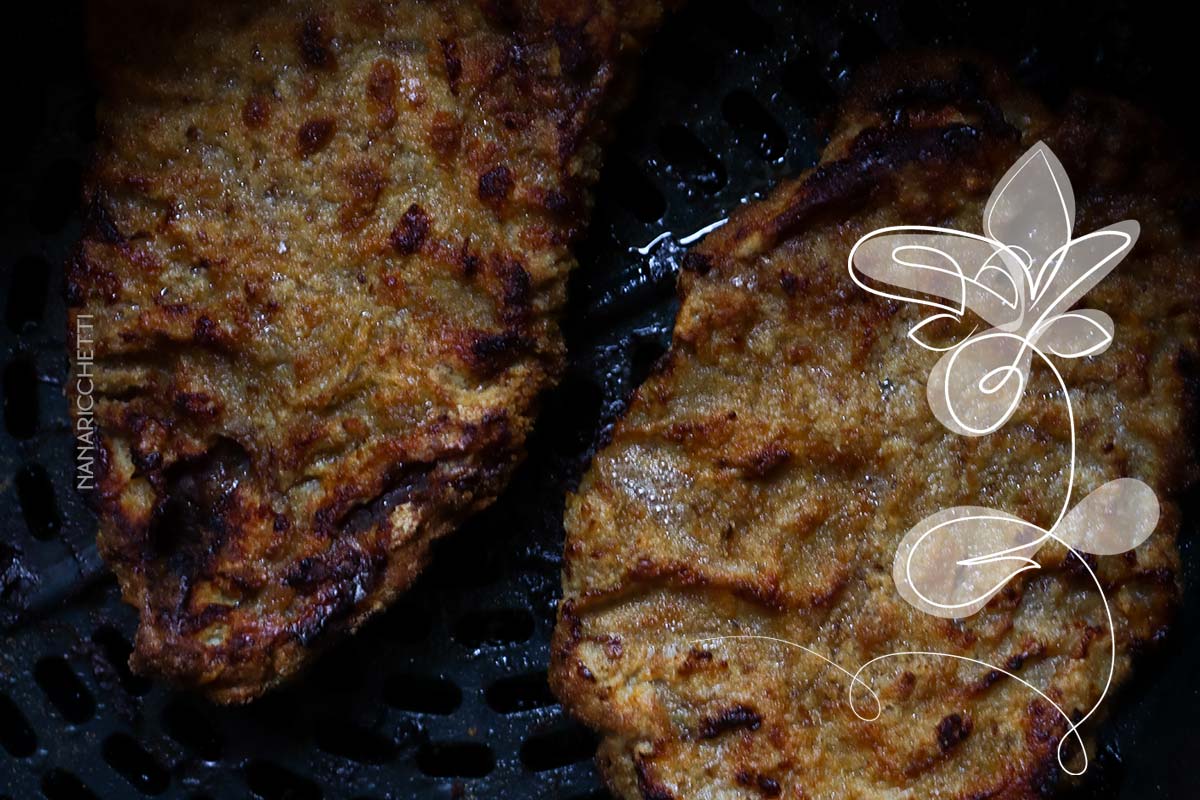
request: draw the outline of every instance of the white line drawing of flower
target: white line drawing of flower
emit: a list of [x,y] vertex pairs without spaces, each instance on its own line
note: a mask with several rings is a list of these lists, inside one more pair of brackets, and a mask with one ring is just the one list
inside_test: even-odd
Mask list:
[[[862,288],[881,297],[913,303],[938,311],[910,330],[909,337],[923,348],[946,352],[930,375],[928,394],[934,413],[947,428],[964,435],[981,436],[999,429],[1016,409],[1027,385],[1031,356],[1035,351],[1061,358],[1076,358],[1101,354],[1113,340],[1113,321],[1100,310],[1068,310],[1119,263],[1136,241],[1140,226],[1130,219],[1077,238],[1072,238],[1075,209],[1071,184],[1060,162],[1041,141],[1024,154],[998,183],[983,211],[983,235],[929,226],[896,226],[879,229],[857,241],[848,260],[852,279]],[[919,334],[926,325],[945,318],[960,322],[968,308],[994,327],[946,348],[925,343]],[[889,284],[887,291],[867,281]],[[897,294],[895,289],[911,290],[909,294]]]
[[[879,229],[861,238],[852,249],[847,263],[854,283],[875,295],[934,308],[937,312],[914,326],[908,336],[921,347],[944,353],[929,375],[928,399],[935,416],[953,433],[980,437],[999,429],[1013,415],[1025,392],[1033,355],[1043,361],[1058,379],[1071,424],[1070,460],[1066,493],[1054,524],[1046,530],[1002,511],[966,505],[935,513],[910,529],[898,549],[893,571],[900,594],[918,609],[941,617],[960,618],[978,612],[1013,576],[1040,566],[1032,557],[1045,542],[1055,538],[1073,549],[1096,554],[1120,553],[1137,546],[1152,532],[1160,513],[1154,492],[1140,480],[1124,478],[1103,485],[1071,509],[1075,470],[1075,427],[1068,389],[1052,358],[1069,359],[1100,355],[1114,339],[1113,320],[1096,309],[1070,309],[1127,255],[1138,235],[1138,224],[1130,219],[1074,239],[1074,196],[1067,173],[1049,147],[1040,141],[1027,151],[1000,180],[983,210],[983,235],[936,227],[900,226]],[[919,332],[936,319],[961,321],[968,308],[994,327],[943,348],[924,342]]]

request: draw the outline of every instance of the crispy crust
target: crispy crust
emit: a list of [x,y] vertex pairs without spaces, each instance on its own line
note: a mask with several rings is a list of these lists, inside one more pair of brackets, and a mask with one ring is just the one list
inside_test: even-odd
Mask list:
[[1111,99],[1076,96],[1055,116],[1015,89],[995,68],[959,56],[894,60],[866,76],[848,99],[820,165],[735,216],[686,258],[673,344],[659,371],[645,383],[568,504],[564,595],[552,648],[551,685],[572,712],[604,735],[597,760],[612,789],[621,798],[1031,798],[1047,790],[1059,777],[1054,752],[1066,726],[1052,708],[1023,686],[978,666],[941,658],[911,656],[882,662],[866,675],[885,706],[879,721],[860,721],[846,703],[847,679],[803,651],[759,641],[698,644],[705,637],[747,634],[776,637],[812,647],[852,671],[875,656],[898,650],[940,650],[1000,664],[1043,689],[1071,714],[1090,709],[1105,682],[1110,643],[1096,586],[1065,551],[1039,553],[1044,569],[1015,581],[978,615],[958,622],[931,618],[908,606],[895,591],[890,571],[897,542],[914,523],[938,509],[981,502],[1045,524],[1061,500],[1069,427],[1053,378],[1040,367],[1015,417],[1000,432],[978,439],[956,436],[937,423],[926,402],[925,384],[936,357],[905,339],[921,311],[857,291],[846,272],[846,257],[857,238],[884,225],[928,224],[978,231],[984,202],[999,176],[1029,145],[1044,138],[1065,163],[1078,197],[1077,231],[1086,232],[1128,217],[1140,220],[1143,234],[1132,254],[1085,299],[1115,319],[1118,339],[1103,356],[1061,364],[1075,405],[1079,434],[1079,497],[1109,479],[1133,475],[1151,484],[1164,502],[1158,530],[1136,552],[1094,560],[1116,618],[1117,683],[1128,674],[1134,651],[1162,636],[1179,593],[1178,494],[1194,475],[1191,416],[1195,392],[1187,376],[1200,344],[1200,266],[1185,194],[1188,181],[1158,127]]
[[430,542],[494,499],[520,458],[539,394],[562,370],[563,347],[557,324],[572,259],[566,247],[584,219],[608,120],[627,87],[628,63],[663,12],[655,0],[467,2],[158,2],[93,3],[91,46],[101,93],[100,140],[85,190],[88,225],[69,273],[70,331],[78,314],[93,314],[103,471],[95,498],[101,514],[100,548],[142,617],[132,661],[135,669],[198,687],[219,702],[246,702],[296,672],[323,644],[357,626],[408,586],[428,559]]

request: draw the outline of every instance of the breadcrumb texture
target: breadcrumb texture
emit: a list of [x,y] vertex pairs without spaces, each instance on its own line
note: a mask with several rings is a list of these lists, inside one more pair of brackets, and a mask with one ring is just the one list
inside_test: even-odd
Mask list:
[[[735,215],[688,256],[680,280],[681,305],[670,352],[636,397],[568,503],[564,595],[552,650],[551,685],[573,713],[603,734],[598,763],[617,797],[650,800],[709,798],[1032,798],[1061,784],[1055,749],[1067,726],[1053,707],[1024,685],[986,667],[939,656],[905,656],[878,661],[862,675],[882,701],[880,718],[865,722],[850,709],[847,677],[803,650],[760,640],[703,642],[707,637],[756,635],[802,644],[849,670],[892,651],[942,651],[999,665],[1034,685],[1074,717],[1090,710],[1105,684],[1113,641],[1096,587],[1079,562],[1055,546],[1040,551],[1041,570],[1019,576],[979,614],[959,621],[926,616],[901,600],[892,581],[892,559],[903,533],[930,513],[957,505],[984,505],[1048,526],[1063,501],[1070,436],[1066,407],[1051,372],[1039,364],[1017,413],[999,432],[978,439],[954,435],[935,419],[926,400],[927,378],[938,357],[906,339],[922,310],[867,294],[851,282],[845,261],[858,238],[884,225],[923,224],[980,232],[983,206],[998,178],[1033,143],[1043,138],[1063,161],[1076,189],[1079,234],[1131,217],[1141,222],[1141,238],[1125,261],[1083,300],[1113,316],[1117,339],[1099,357],[1060,362],[1078,421],[1077,499],[1109,480],[1129,475],[1147,482],[1162,499],[1162,517],[1153,536],[1130,554],[1090,559],[1106,591],[1115,623],[1116,683],[1128,677],[1135,652],[1163,635],[1180,594],[1177,497],[1194,476],[1192,425],[1200,276],[1193,183],[1158,126],[1118,101],[1077,94],[1053,115],[1017,90],[993,66],[950,55],[894,60],[869,73],[848,97],[819,166]],[[948,343],[978,322],[940,331]],[[857,708],[869,717],[875,707],[861,690]]]
[[95,325],[97,416],[104,451],[97,494],[100,549],[142,617],[131,662],[137,670],[198,687],[220,702],[246,702],[296,672],[323,645],[357,626],[409,585],[428,559],[430,542],[493,500],[520,459],[539,396],[563,368],[563,346],[557,324],[572,258],[567,245],[583,223],[608,123],[629,82],[626,68],[663,11],[655,0],[522,0],[399,2],[93,2],[90,45],[100,92],[98,147],[85,187],[87,226],[69,273],[70,331],[81,313]]

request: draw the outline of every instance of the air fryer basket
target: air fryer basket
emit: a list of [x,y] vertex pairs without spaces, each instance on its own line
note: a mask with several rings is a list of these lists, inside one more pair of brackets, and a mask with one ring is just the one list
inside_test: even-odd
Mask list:
[[[438,545],[434,565],[399,605],[326,654],[300,682],[246,708],[224,709],[129,673],[126,662],[136,620],[95,552],[94,520],[72,488],[74,441],[67,417],[63,263],[79,232],[78,187],[93,129],[92,102],[82,50],[81,7],[48,2],[6,43],[9,146],[3,150],[3,322],[0,329],[4,419],[0,448],[0,798],[176,798],[547,798],[606,799],[591,761],[596,737],[566,716],[547,688],[545,673],[559,583],[563,495],[577,481],[597,441],[669,341],[682,239],[814,162],[821,145],[821,118],[858,67],[885,49],[925,45],[968,46],[995,52],[1052,102],[1077,83],[1113,90],[1152,107],[1194,136],[1195,118],[1172,79],[1188,75],[1187,26],[1144,4],[1106,3],[1076,20],[1069,3],[853,3],[827,9],[756,0],[693,3],[670,21],[643,61],[641,88],[610,149],[565,322],[572,360],[564,382],[547,397],[528,461],[499,503]],[[1099,754],[1078,794],[1090,798],[1196,797],[1200,692],[1188,679],[1200,673],[1200,574],[1191,529],[1182,537],[1189,597],[1166,644],[1140,662],[1135,682],[1110,703],[1110,719],[1099,726]]]

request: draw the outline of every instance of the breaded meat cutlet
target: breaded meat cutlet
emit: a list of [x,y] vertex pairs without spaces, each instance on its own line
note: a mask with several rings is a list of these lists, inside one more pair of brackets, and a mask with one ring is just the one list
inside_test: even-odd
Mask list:
[[86,229],[68,277],[72,332],[80,315],[94,326],[96,413],[102,444],[97,492],[100,548],[141,618],[131,665],[138,671],[202,689],[217,702],[247,702],[296,672],[322,645],[353,629],[409,586],[428,560],[431,542],[492,501],[519,462],[541,393],[559,376],[565,354],[557,322],[573,260],[567,247],[585,220],[603,138],[628,87],[630,62],[663,13],[657,0],[398,1],[161,3],[142,1],[92,3],[90,42],[99,92],[99,145],[85,185]]
[[[706,798],[1032,798],[1060,777],[1056,749],[1068,726],[1048,699],[1076,719],[1094,706],[1103,691],[1115,643],[1115,684],[1128,677],[1136,650],[1162,636],[1179,595],[1179,493],[1194,477],[1191,371],[1200,341],[1200,259],[1190,183],[1160,127],[1119,102],[1080,94],[1054,115],[1014,88],[999,70],[969,59],[940,56],[893,61],[865,75],[848,97],[819,165],[738,213],[687,256],[680,279],[682,301],[669,352],[635,397],[568,503],[563,600],[552,649],[551,685],[570,711],[602,734],[599,766],[617,797],[663,800]],[[1085,298],[1115,319],[1116,341],[1101,356],[1059,362],[1073,401],[1078,437],[1076,499],[1115,477],[1137,477],[1154,489],[1162,505],[1157,530],[1125,555],[1089,557],[1112,607],[1114,643],[1096,584],[1079,560],[1055,543],[1036,554],[1042,568],[1016,577],[979,614],[958,620],[926,615],[903,600],[893,580],[893,560],[903,534],[933,512],[965,504],[1001,509],[1043,526],[1051,525],[1066,486],[1071,429],[1058,383],[1040,363],[1014,416],[994,434],[971,438],[950,431],[934,417],[925,392],[938,358],[906,337],[929,310],[876,296],[853,284],[847,257],[860,237],[889,225],[932,225],[978,233],[988,194],[1019,156],[1041,139],[1062,159],[1078,197],[1076,228],[1082,234],[1128,218],[1141,222],[1141,237],[1127,258]],[[852,708],[848,672],[898,650],[950,653],[888,657],[866,668]],[[1083,759],[1072,739],[1063,748],[1065,763],[1076,771]],[[867,687],[877,693],[882,713],[874,721]],[[947,342],[980,321],[966,318]],[[1043,698],[1004,671],[1042,690]]]

